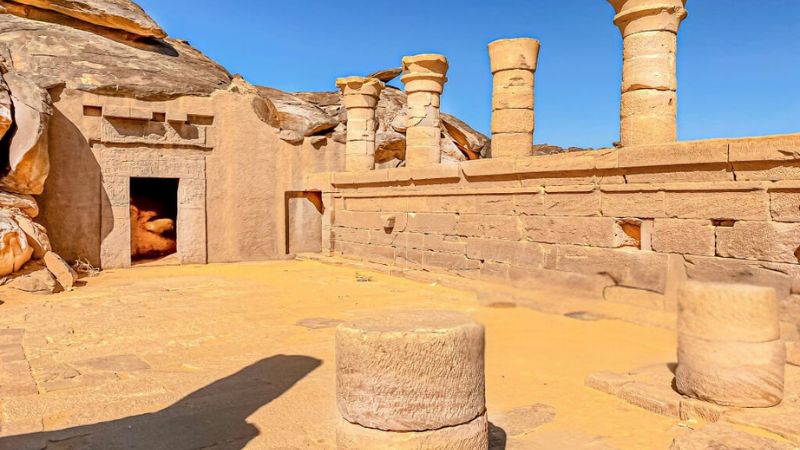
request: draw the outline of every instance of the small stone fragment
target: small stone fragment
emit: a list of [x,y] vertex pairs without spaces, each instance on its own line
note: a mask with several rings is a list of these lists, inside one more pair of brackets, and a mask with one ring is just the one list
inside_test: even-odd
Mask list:
[[71,290],[77,280],[77,274],[72,267],[69,266],[60,256],[50,250],[45,255],[43,259],[48,269],[56,278],[61,286],[66,290]]
[[46,269],[41,269],[29,274],[20,276],[16,278],[9,283],[9,286],[15,289],[26,292],[43,295],[52,294],[58,291],[58,284],[54,276]]

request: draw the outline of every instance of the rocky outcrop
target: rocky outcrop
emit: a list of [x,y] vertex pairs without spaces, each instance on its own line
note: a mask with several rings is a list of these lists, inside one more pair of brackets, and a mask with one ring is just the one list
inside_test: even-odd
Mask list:
[[14,125],[7,138],[2,141],[8,152],[6,172],[0,180],[0,188],[16,193],[37,195],[42,193],[46,179],[49,173],[49,163],[47,129],[52,113],[52,104],[49,94],[30,80],[15,72],[7,72],[4,78],[11,92],[13,111]]
[[226,70],[183,41],[171,39],[132,39],[130,33],[93,26],[55,12],[40,10],[29,12],[28,16],[37,20],[29,20],[10,13],[24,13],[0,0],[0,6],[5,5],[8,13],[0,15],[0,54],[7,54],[17,73],[32,80],[41,87],[47,88],[62,85],[67,88],[107,95],[124,96],[146,100],[164,100],[186,95],[208,95],[229,85],[231,78]]
[[2,76],[2,70],[0,70],[0,139],[2,139],[11,126],[13,121],[11,99],[9,89]]
[[34,252],[33,248],[29,244],[26,234],[14,219],[11,213],[7,210],[0,210],[0,276],[5,276],[20,270],[24,264],[30,260]]
[[258,94],[264,101],[265,110],[260,113],[259,117],[270,125],[281,130],[289,130],[302,137],[307,137],[325,133],[331,131],[340,123],[338,118],[331,116],[317,106],[297,96],[272,88],[260,86],[256,88]]
[[136,3],[128,0],[13,0],[15,2],[57,12],[95,25],[125,31],[142,37],[165,38],[166,34],[153,19],[148,16]]

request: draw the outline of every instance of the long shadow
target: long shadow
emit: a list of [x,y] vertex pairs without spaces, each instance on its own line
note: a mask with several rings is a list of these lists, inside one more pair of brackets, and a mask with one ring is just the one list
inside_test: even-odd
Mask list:
[[307,356],[295,355],[276,355],[257,362],[231,375],[194,392],[161,411],[90,425],[76,427],[63,430],[0,438],[0,449],[5,450],[168,450],[213,449],[239,450],[259,434],[258,429],[245,420],[255,411],[282,395],[304,377],[321,365],[322,361]]

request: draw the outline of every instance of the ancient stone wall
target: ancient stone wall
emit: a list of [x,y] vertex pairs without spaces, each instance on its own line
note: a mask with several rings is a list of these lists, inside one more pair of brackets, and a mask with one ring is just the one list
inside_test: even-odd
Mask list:
[[385,264],[400,269],[442,272],[521,287],[563,287],[573,294],[660,309],[674,310],[677,287],[685,277],[698,280],[742,282],[775,287],[785,321],[800,316],[800,134],[757,138],[697,141],[509,159],[466,161],[459,165],[379,170],[363,173],[316,174],[306,177],[307,189],[319,189],[335,209],[325,213],[323,248],[345,257]]

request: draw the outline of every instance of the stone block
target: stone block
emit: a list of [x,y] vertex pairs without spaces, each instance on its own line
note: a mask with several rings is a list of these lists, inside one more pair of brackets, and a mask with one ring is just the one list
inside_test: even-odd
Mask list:
[[676,383],[678,391],[691,397],[720,405],[749,408],[774,406],[782,401],[784,393],[784,375],[786,360],[785,346],[781,340],[755,343],[714,341],[679,335],[678,352],[678,366],[676,370]]
[[737,139],[730,142],[730,162],[736,162],[767,161],[779,161],[796,160],[800,159],[800,134],[793,134],[789,135],[771,136],[766,137]]
[[718,227],[717,232],[717,255],[727,257],[742,259],[792,263],[800,263],[800,224],[771,222],[751,222],[744,221],[735,223],[733,227]]
[[689,279],[699,281],[718,282],[740,284],[749,284],[774,288],[778,299],[782,301],[789,297],[792,284],[792,277],[787,274],[773,268],[766,267],[764,263],[760,263],[715,257],[706,257],[687,255],[685,257],[687,275]]
[[485,449],[489,448],[488,432],[489,424],[485,413],[464,424],[430,431],[402,432],[390,432],[368,428],[341,420],[337,428],[337,449],[342,450],[366,450],[381,449],[412,450],[425,449],[448,450]]
[[616,285],[647,290],[657,293],[664,293],[666,288],[668,254],[664,254],[628,249],[613,249],[566,245],[558,245],[557,250],[556,263],[555,267],[557,270],[587,274],[592,273],[610,277]]
[[471,237],[466,240],[466,254],[468,258],[483,261],[492,261],[512,264],[517,266],[538,267],[544,267],[549,249],[546,245],[533,242],[521,241],[516,241]]
[[394,247],[377,245],[367,245],[355,243],[336,241],[342,256],[356,259],[363,260],[390,265],[394,263],[396,256],[396,250]]
[[544,192],[532,192],[530,193],[515,194],[513,197],[514,201],[514,206],[513,210],[516,215],[544,215],[545,210],[544,205]]
[[607,217],[661,218],[665,216],[664,192],[614,192],[604,191],[602,194],[602,214]]
[[[691,166],[711,164],[728,164],[728,145],[726,141],[720,140],[705,140],[703,141],[677,142],[624,147],[619,150],[619,160],[618,164],[620,168],[643,168],[657,166]],[[674,168],[665,169],[659,169],[666,172],[672,172]],[[696,166],[691,170],[699,170]],[[670,182],[676,182],[673,178]]]
[[423,256],[423,267],[455,272],[465,272],[476,271],[480,269],[480,262],[466,258],[464,255],[426,251]]
[[663,53],[656,55],[646,55],[627,58],[623,65],[623,73],[622,92],[628,92],[641,89],[652,89],[677,91],[676,61],[674,53]]
[[493,134],[492,139],[492,158],[521,158],[530,156],[533,148],[533,138],[531,133],[527,132],[519,132],[517,133],[503,133]]
[[525,289],[541,289],[544,285],[557,290],[561,288],[573,298],[577,297],[595,300],[603,299],[603,291],[615,283],[606,276],[579,272],[568,272],[556,270],[514,266],[509,267],[509,279],[514,287]]
[[456,236],[448,236],[437,234],[427,234],[424,238],[424,250],[435,252],[448,253],[463,255],[466,253],[467,241],[463,238]]
[[622,399],[631,404],[657,414],[675,417],[679,417],[681,396],[673,390],[670,385],[652,385],[639,382],[631,382],[621,386],[617,395]]
[[450,229],[449,233],[452,233],[468,237],[481,237],[501,239],[516,240],[520,239],[522,234],[518,217],[509,215],[460,214],[454,231]]
[[773,288],[748,285],[699,282],[687,282],[681,287],[678,298],[678,316],[677,329],[679,334],[713,341],[762,342],[777,340],[781,337],[778,315],[778,303]]
[[408,213],[408,224],[407,231],[412,232],[442,234],[451,234],[455,229],[459,218],[456,214],[438,213]]
[[696,219],[739,220],[769,220],[770,216],[769,207],[769,195],[761,190],[721,192],[713,191],[697,191],[665,192],[665,205],[667,217]]
[[624,385],[633,382],[633,380],[630,376],[623,374],[619,374],[612,372],[597,372],[589,375],[585,378],[584,383],[587,387],[612,395],[618,396],[621,389]]
[[654,222],[654,226],[652,242],[653,250],[658,252],[688,254],[704,256],[715,256],[715,229],[711,221],[705,220],[675,219],[657,218]]
[[557,217],[523,216],[520,219],[528,240],[544,243],[584,245],[609,248],[618,246],[622,232],[615,219],[602,217]]
[[492,133],[533,133],[534,129],[534,113],[533,109],[502,109],[493,111],[492,116]]
[[784,162],[763,162],[741,163],[733,163],[732,167],[738,181],[771,181],[776,182],[800,179],[800,161],[786,161]]
[[599,190],[591,190],[587,192],[552,192],[548,191],[544,196],[544,210],[546,215],[561,216],[599,216],[601,212],[601,194]]
[[468,423],[485,412],[484,351],[484,328],[463,314],[443,311],[400,311],[377,314],[373,317],[339,325],[336,334],[337,405],[342,416],[350,423],[385,431],[426,431]]
[[793,450],[794,446],[744,432],[731,425],[717,423],[679,435],[674,438],[669,450],[681,450],[738,449],[781,450]]
[[474,197],[475,201],[475,210],[470,212],[478,212],[482,214],[499,215],[510,215],[514,213],[515,207],[515,196],[512,194],[492,194],[488,195],[478,195]]
[[641,289],[630,288],[618,286],[611,286],[605,290],[604,297],[606,301],[651,309],[662,310],[665,306],[665,296],[654,292]]
[[793,192],[770,192],[770,209],[772,220],[783,222],[800,222],[800,190]]
[[508,281],[510,265],[505,263],[501,263],[490,261],[486,261],[481,264],[480,271],[480,279],[488,281]]
[[[374,230],[382,230],[384,222],[380,213],[374,212],[364,212],[343,210],[341,211],[336,211],[334,215],[334,225],[339,227],[363,229]],[[400,217],[396,220],[404,221],[404,218]]]

